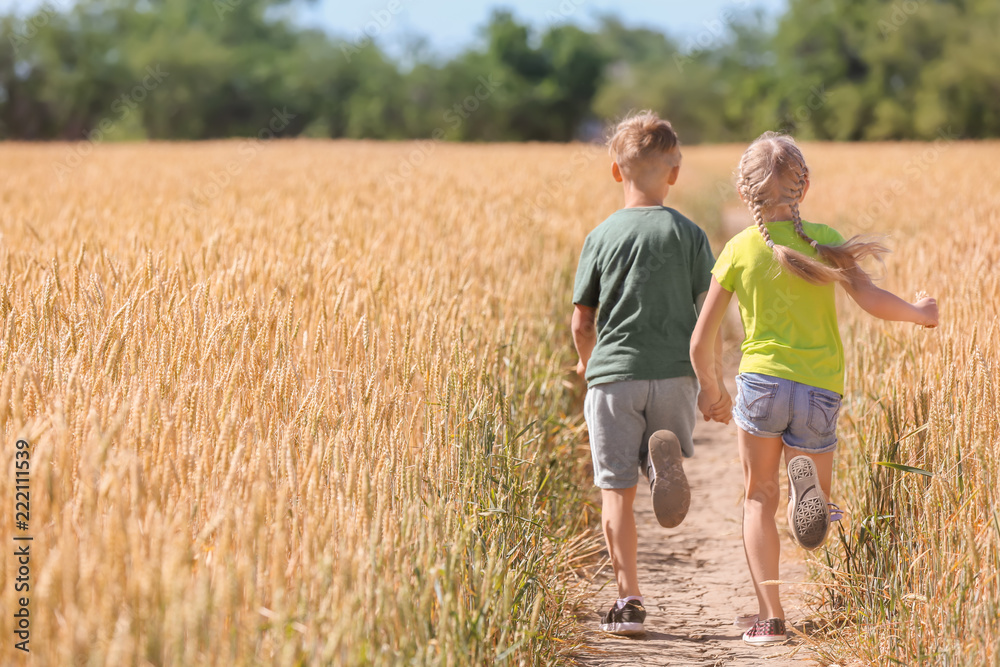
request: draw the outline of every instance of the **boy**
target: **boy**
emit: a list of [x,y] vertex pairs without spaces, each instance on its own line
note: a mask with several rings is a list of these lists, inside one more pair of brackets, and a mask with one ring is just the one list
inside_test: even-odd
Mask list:
[[[690,504],[690,493],[681,460],[694,454],[692,441],[698,386],[688,352],[699,308],[708,292],[714,260],[706,235],[697,225],[662,203],[678,178],[681,156],[678,139],[670,123],[647,110],[619,122],[609,143],[613,178],[623,185],[625,205],[589,233],[584,244],[575,281],[572,333],[580,359],[576,371],[589,382],[584,411],[589,432],[595,481],[602,494],[602,525],[617,584],[618,599],[599,625],[602,631],[624,635],[642,634],[645,614],[637,576],[637,535],[633,507],[640,465],[649,479],[655,516],[661,525],[672,528],[682,522]],[[731,407],[720,402],[709,411],[727,422]]]

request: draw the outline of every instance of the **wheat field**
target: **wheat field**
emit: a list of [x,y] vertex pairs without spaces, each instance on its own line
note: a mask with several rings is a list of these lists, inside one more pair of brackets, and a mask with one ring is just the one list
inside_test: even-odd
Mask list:
[[[993,167],[1000,156],[1000,144],[939,141],[932,144],[825,148],[810,211],[826,211],[848,231],[888,232],[893,254],[887,258],[882,285],[910,299],[922,288],[938,298],[942,323],[936,331],[876,321],[852,305],[844,307],[841,328],[848,354],[846,416],[841,419],[840,497],[853,512],[823,557],[824,602],[835,628],[833,650],[858,657],[863,664],[1000,665],[997,620],[1000,616],[1000,397],[1000,320],[1000,182]],[[868,203],[852,222],[851,203],[858,191]],[[849,173],[835,174],[850,163]]]
[[[103,145],[69,162],[66,145],[4,145],[0,194],[0,420],[4,471],[0,577],[0,636],[16,637],[16,535],[30,536],[30,656],[4,645],[4,663],[19,657],[40,665],[550,664],[567,659],[583,639],[572,612],[579,600],[578,569],[592,560],[596,546],[589,467],[568,329],[572,279],[583,236],[621,202],[603,150],[592,146],[235,141],[198,144]],[[1000,525],[996,513],[1000,420],[996,304],[1000,298],[1000,188],[990,168],[1000,145],[943,141],[933,144],[804,146],[814,179],[803,215],[844,231],[889,233],[893,249],[883,284],[907,296],[921,288],[940,298],[943,325],[935,332],[876,322],[845,302],[841,318],[849,369],[836,497],[850,512],[839,533],[813,561],[818,606],[828,623],[819,648],[833,660],[992,664],[1000,658],[994,631],[1000,599]],[[707,228],[720,248],[723,218],[740,214],[730,179],[742,146],[687,147],[680,181],[669,202]],[[25,530],[14,523],[17,439],[30,443],[30,519]],[[880,465],[879,461],[923,469],[928,475]]]

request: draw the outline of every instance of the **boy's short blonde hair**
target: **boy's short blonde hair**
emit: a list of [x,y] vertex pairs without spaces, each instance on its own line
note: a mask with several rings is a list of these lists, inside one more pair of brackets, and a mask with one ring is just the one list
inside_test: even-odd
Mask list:
[[608,142],[609,152],[620,168],[626,171],[652,157],[662,157],[670,167],[678,166],[681,160],[680,141],[670,122],[659,117],[654,111],[645,110],[626,117],[617,124]]

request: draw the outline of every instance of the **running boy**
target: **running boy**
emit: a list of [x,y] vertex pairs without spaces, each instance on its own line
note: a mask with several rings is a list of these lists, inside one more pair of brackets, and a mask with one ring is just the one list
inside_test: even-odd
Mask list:
[[[602,525],[617,584],[618,598],[601,622],[600,630],[623,635],[642,634],[645,612],[637,574],[637,535],[633,507],[640,465],[649,479],[655,515],[665,528],[680,524],[689,509],[690,492],[680,459],[693,455],[692,433],[699,387],[688,352],[697,312],[709,289],[714,261],[706,235],[699,227],[663,202],[678,176],[681,158],[678,138],[670,123],[649,110],[625,119],[617,126],[609,143],[612,177],[623,185],[625,205],[593,230],[585,240],[575,281],[572,332],[579,359],[577,372],[588,380],[584,410],[591,444],[595,483],[602,491]],[[716,373],[720,386],[711,388],[712,396],[722,396],[710,411],[710,417],[727,421],[731,406],[721,386],[721,366]]]

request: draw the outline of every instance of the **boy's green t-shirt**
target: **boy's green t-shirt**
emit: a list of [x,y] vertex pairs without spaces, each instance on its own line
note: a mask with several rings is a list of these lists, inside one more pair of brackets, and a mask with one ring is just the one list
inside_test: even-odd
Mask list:
[[[834,284],[814,285],[781,269],[756,226],[751,226],[736,235],[726,244],[713,269],[713,275],[723,288],[737,294],[745,335],[739,372],[744,373],[759,373],[794,381],[844,394],[844,355],[837,319]],[[773,241],[813,257],[818,253],[795,233],[792,221],[766,223],[767,229]],[[820,244],[841,245],[845,240],[837,231],[825,225],[803,222],[805,233]]]
[[695,299],[709,288],[714,260],[707,237],[699,227],[675,210],[667,207],[641,207],[620,209],[591,231],[585,240],[575,280],[573,303],[599,309],[597,320],[598,338],[586,372],[588,386],[617,381],[662,379],[695,375],[689,357],[690,338],[696,322]]

